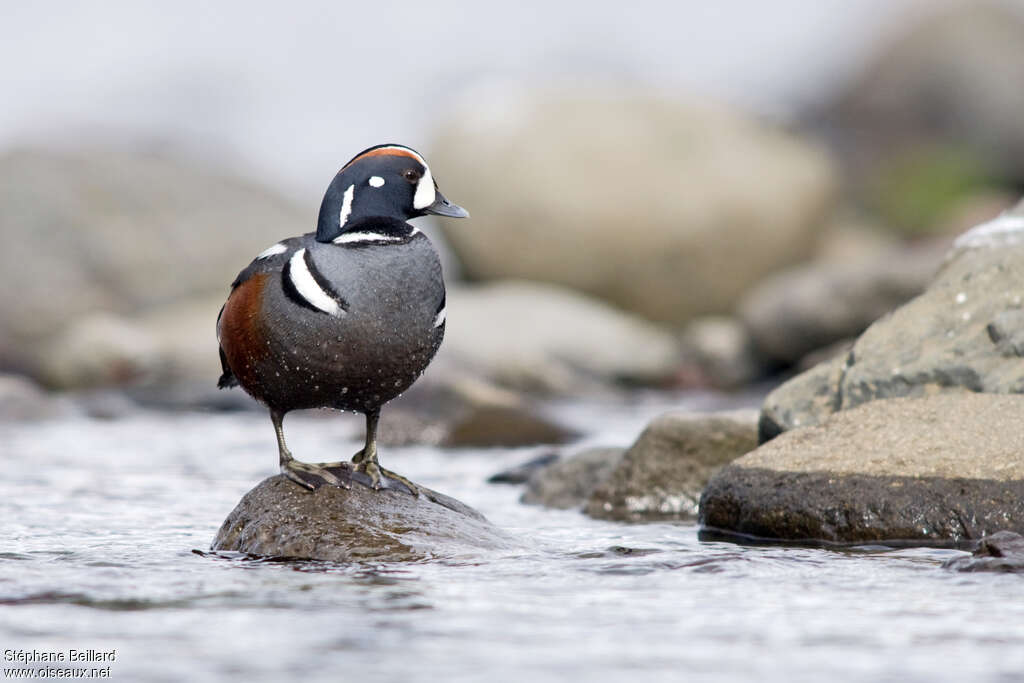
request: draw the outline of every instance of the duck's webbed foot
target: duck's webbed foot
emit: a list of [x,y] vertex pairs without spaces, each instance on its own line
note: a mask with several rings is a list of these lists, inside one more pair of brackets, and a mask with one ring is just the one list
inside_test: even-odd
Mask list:
[[275,430],[278,445],[280,473],[308,490],[313,491],[326,484],[346,489],[351,487],[352,464],[347,462],[319,463],[315,464],[307,463],[295,460],[285,443],[283,427],[284,412],[271,409],[270,414]]
[[355,466],[354,473],[363,473],[368,479],[368,485],[375,490],[379,490],[383,488],[397,488],[388,484],[389,480],[397,482],[406,488],[413,496],[418,497],[420,493],[419,487],[408,479],[389,470],[380,467],[375,450],[368,457],[366,453],[367,449],[364,448],[353,456],[352,462]]
[[353,468],[352,464],[347,462],[320,463],[312,464],[290,459],[281,462],[280,470],[282,474],[298,484],[312,491],[326,484],[346,489],[351,488],[351,476]]

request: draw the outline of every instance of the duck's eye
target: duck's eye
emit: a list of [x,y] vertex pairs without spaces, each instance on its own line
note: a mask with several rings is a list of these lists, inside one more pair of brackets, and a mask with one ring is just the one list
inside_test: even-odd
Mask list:
[[403,177],[410,182],[414,182],[418,181],[421,177],[421,173],[414,169],[407,169],[401,173]]

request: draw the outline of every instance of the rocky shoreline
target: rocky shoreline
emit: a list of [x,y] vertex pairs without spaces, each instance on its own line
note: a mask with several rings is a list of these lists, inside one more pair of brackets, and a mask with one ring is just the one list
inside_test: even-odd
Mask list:
[[[1012,428],[1024,411],[1024,368],[1020,326],[1024,312],[1024,201],[1018,207],[961,235],[947,252],[938,273],[922,293],[878,319],[844,349],[771,391],[759,411],[665,414],[651,422],[632,445],[578,451],[571,445],[580,434],[538,410],[532,396],[624,391],[613,382],[667,376],[686,359],[652,328],[623,320],[620,348],[663,346],[652,355],[602,353],[585,366],[564,362],[585,352],[571,336],[532,335],[536,347],[498,337],[469,351],[456,340],[449,356],[438,358],[441,380],[429,376],[386,414],[384,435],[394,443],[431,443],[449,448],[560,444],[569,457],[548,458],[509,480],[525,481],[524,503],[578,510],[594,518],[623,522],[696,521],[718,537],[800,543],[961,545],[980,542],[1001,532],[1024,533],[1024,433]],[[220,531],[213,548],[262,555],[338,560],[409,559],[467,548],[498,547],[508,539],[472,511],[437,494],[418,499],[391,491],[370,494],[360,485],[344,491],[326,487],[310,495],[280,478],[271,478],[246,495]],[[22,376],[7,375],[0,382],[4,420],[45,419],[84,413],[111,418],[134,408],[130,392],[50,394]],[[477,314],[464,310],[469,319],[502,310],[528,310],[535,300],[552,301],[543,286],[512,285],[475,292]],[[615,314],[586,302],[594,331],[616,329]]]
[[[1016,340],[1024,287],[1024,201],[1017,208],[960,236],[937,277],[921,295],[872,324],[846,351],[792,379],[768,395],[759,414],[729,417],[734,439],[722,439],[724,415],[666,415],[654,421],[629,450],[588,451],[540,469],[530,477],[524,502],[579,508],[590,516],[631,522],[664,519],[687,519],[698,514],[703,527],[717,536],[784,542],[840,544],[872,543],[954,545],[976,542],[1002,532],[1024,533],[1024,431],[1014,429],[1024,411],[1024,367]],[[694,477],[695,463],[704,463],[703,477]]]
[[[426,375],[382,413],[381,444],[483,449],[545,445],[545,459],[496,479],[525,483],[522,501],[624,523],[697,520],[715,533],[785,542],[957,544],[1024,529],[1024,483],[1017,426],[1024,392],[1024,202],[1019,202],[1024,142],[1018,97],[1004,86],[1024,75],[1024,25],[999,8],[963,6],[928,18],[884,49],[835,99],[783,126],[704,99],[637,86],[614,94],[600,88],[489,89],[441,119],[426,151],[453,195],[473,211],[472,222],[421,226],[446,254],[446,340]],[[214,321],[234,274],[269,244],[312,228],[312,212],[257,182],[167,156],[111,146],[88,150],[25,148],[0,152],[1,287],[14,295],[0,299],[0,424],[83,415],[112,420],[142,409],[226,411],[261,409],[241,392],[218,392]],[[607,400],[627,407],[640,392],[741,391],[772,385],[757,412],[666,413],[627,443],[596,444],[545,407],[547,401]],[[288,487],[271,479],[250,493],[231,519],[252,519],[216,543],[252,553],[326,555],[283,534],[283,526],[247,504],[290,511],[288,520],[313,519],[317,501],[367,517],[367,531],[384,524],[362,490],[318,492],[299,501]],[[385,491],[380,504],[415,527],[430,528],[453,514],[483,524],[458,506],[424,507]],[[392,540],[344,537],[337,557],[355,556],[347,544],[393,546]],[[309,532],[327,534],[334,517]]]

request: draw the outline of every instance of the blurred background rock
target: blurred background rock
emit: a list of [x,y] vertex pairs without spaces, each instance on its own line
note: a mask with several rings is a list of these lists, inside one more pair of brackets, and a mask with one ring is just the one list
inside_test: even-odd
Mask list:
[[[789,2],[633,3],[628,10],[566,2],[545,3],[542,14],[527,6],[477,7],[454,2],[263,6],[239,2],[61,4],[4,3],[0,71],[6,101],[0,115],[0,372],[6,373],[3,414],[13,419],[54,413],[41,390],[73,390],[89,411],[106,415],[138,401],[168,407],[236,408],[251,405],[239,392],[218,393],[214,319],[235,274],[269,243],[313,229],[322,191],[341,164],[367,145],[390,140],[423,151],[447,196],[471,210],[471,221],[426,227],[444,252],[451,290],[448,338],[435,365],[406,400],[412,411],[440,394],[485,408],[468,414],[505,415],[528,395],[581,396],[633,387],[738,389],[803,368],[843,349],[874,320],[924,290],[957,233],[1015,203],[1024,181],[1024,2]],[[420,419],[409,430],[451,440]]]

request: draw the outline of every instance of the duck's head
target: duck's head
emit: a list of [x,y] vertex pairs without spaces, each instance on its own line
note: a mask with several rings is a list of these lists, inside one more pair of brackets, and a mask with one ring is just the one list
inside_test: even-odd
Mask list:
[[364,150],[347,163],[336,175],[326,191],[320,210],[316,238],[319,242],[331,242],[361,219],[372,217],[386,217],[404,221],[429,214],[460,218],[470,216],[466,210],[448,201],[441,193],[424,158],[411,148],[395,144],[382,144]]

